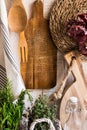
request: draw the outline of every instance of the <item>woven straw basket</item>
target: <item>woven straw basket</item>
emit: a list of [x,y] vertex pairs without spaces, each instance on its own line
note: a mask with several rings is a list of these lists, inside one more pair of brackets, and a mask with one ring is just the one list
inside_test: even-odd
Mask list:
[[36,119],[31,125],[29,129],[30,130],[34,130],[35,126],[37,123],[46,122],[49,124],[50,128],[50,130],[56,130],[51,120],[46,118],[42,118],[40,119]]
[[[50,128],[50,130],[62,130],[61,124],[59,120],[57,118],[55,121],[53,126],[53,124],[51,120],[47,118],[42,118],[40,119],[36,119],[31,125],[29,129],[30,130],[34,130],[36,124],[43,122],[45,122],[49,124]],[[54,125],[55,125],[55,126],[54,127]]]
[[69,19],[76,18],[78,14],[85,13],[87,13],[87,0],[57,0],[57,1],[53,7],[52,12],[51,10],[50,21],[50,29],[52,37],[53,40],[56,45],[61,52],[61,49],[64,53],[72,50],[76,48],[77,48],[77,47],[76,43],[69,38],[66,34],[66,28],[65,30],[66,23]]

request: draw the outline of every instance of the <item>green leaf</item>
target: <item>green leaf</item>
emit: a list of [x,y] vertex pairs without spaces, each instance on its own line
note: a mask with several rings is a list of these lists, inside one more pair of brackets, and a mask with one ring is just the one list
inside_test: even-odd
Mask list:
[[18,130],[18,126],[21,118],[22,118],[22,114],[24,107],[24,102],[23,102],[25,94],[28,94],[30,102],[32,101],[32,97],[31,96],[27,90],[21,92],[21,94],[19,95],[17,103],[15,105],[13,102],[14,97],[12,93],[11,92],[11,84],[8,79],[5,87],[2,87],[2,89],[0,89],[0,130]]

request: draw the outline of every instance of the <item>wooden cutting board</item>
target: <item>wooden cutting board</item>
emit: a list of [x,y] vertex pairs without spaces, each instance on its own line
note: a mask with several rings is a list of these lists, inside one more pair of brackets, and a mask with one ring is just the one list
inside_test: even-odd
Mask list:
[[65,112],[65,109],[67,101],[71,96],[76,96],[78,98],[81,105],[82,110],[83,109],[81,113],[81,115],[82,121],[85,117],[84,108],[85,107],[84,104],[85,106],[84,102],[87,98],[85,95],[87,95],[87,89],[84,94],[84,90],[82,91],[83,90],[75,85],[78,83],[74,84],[68,89],[63,98],[61,103],[60,110],[60,118],[63,128],[66,121],[67,120],[69,115]]
[[[82,110],[85,110],[85,106],[84,101],[87,101],[87,86],[84,76],[83,72],[81,68],[82,67],[81,62],[80,55],[76,53],[75,57],[76,55],[76,57],[73,64],[72,69],[72,71],[75,77],[75,81],[70,87],[70,89],[68,85],[68,89],[65,93],[65,94],[62,99],[60,107],[60,117],[63,127],[65,122],[68,118],[68,114],[65,113],[65,109],[67,101],[71,96],[76,96],[78,99],[81,106]],[[69,53],[67,56],[65,56],[67,60],[68,63],[70,63],[70,57],[71,57]],[[82,119],[85,115],[84,114],[86,113],[80,113],[82,114],[81,117]],[[73,56],[72,52],[71,55]]]
[[43,16],[43,4],[40,0],[36,0],[32,6],[33,12],[32,18],[28,20],[28,23],[25,29],[24,34],[25,32],[25,37],[28,44],[28,52],[29,50],[28,57],[27,74],[26,82],[26,86],[27,88],[40,89],[48,89],[54,87],[56,85],[57,69],[57,49],[52,40],[50,34],[49,28],[49,24],[48,20],[46,20]]

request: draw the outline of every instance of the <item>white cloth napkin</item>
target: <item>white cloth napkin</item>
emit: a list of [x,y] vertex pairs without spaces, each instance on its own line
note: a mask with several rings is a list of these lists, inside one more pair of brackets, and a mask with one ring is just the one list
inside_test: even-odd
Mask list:
[[1,26],[0,31],[2,38],[1,43],[3,43],[3,49],[4,53],[5,65],[7,76],[11,82],[12,84],[11,88],[15,98],[17,98],[21,92],[21,91],[25,89],[25,88],[20,72],[20,65],[18,55],[18,34],[10,32],[9,28],[8,27],[7,10],[6,5],[6,1],[4,0],[0,0],[0,24]]

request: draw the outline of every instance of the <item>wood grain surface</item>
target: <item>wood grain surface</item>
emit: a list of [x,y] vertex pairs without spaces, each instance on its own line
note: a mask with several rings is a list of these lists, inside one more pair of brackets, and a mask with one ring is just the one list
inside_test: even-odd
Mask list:
[[33,5],[33,14],[32,18],[28,20],[28,25],[26,26],[25,33],[25,37],[28,44],[28,51],[29,49],[28,58],[27,73],[26,86],[27,88],[40,89],[46,89],[54,87],[56,85],[57,63],[57,49],[52,40],[50,34],[49,28],[49,24],[47,20],[43,18],[43,4],[42,2],[37,0]]
[[72,52],[66,56],[66,58],[69,65],[71,57],[72,56],[76,57],[75,58],[72,66],[72,71],[75,77],[75,81],[70,87],[70,89],[68,86],[68,89],[65,93],[61,102],[60,111],[60,118],[63,126],[68,117],[68,114],[65,113],[65,109],[67,101],[71,96],[76,96],[78,98],[79,102],[81,105],[82,110],[85,110],[85,106],[84,101],[87,100],[87,88],[86,83],[82,69],[82,66],[80,57],[78,53],[75,53],[75,56]]

